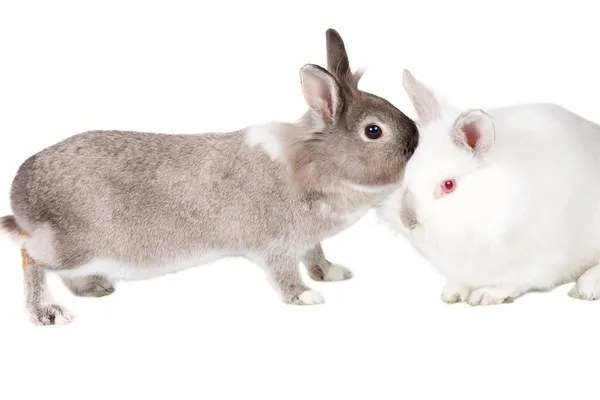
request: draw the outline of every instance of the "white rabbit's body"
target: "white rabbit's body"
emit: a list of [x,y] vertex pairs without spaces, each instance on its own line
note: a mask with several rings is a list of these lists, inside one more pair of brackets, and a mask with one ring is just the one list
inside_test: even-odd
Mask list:
[[[448,107],[442,111],[440,117],[426,121],[420,133],[420,143],[406,170],[405,185],[388,198],[380,214],[391,223],[449,280],[442,297],[449,302],[467,300],[472,304],[496,304],[535,289],[544,290],[576,279],[600,261],[600,127],[558,106],[550,104],[527,104],[484,111],[493,123],[493,146],[486,150],[484,161],[478,160],[475,168],[462,147],[455,158],[446,156],[456,144],[448,132],[461,113]],[[600,284],[596,286],[598,272],[590,270],[570,294],[591,299],[600,296]],[[436,183],[448,178],[456,179],[456,190],[437,199],[429,191]],[[414,221],[408,224],[401,219],[406,207]],[[408,203],[405,197],[410,190],[410,206],[398,207]]]

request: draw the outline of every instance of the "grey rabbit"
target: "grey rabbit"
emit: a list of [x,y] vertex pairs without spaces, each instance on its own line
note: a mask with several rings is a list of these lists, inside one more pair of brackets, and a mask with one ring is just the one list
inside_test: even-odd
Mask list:
[[13,235],[21,247],[24,272],[26,307],[33,323],[40,325],[64,324],[71,321],[72,315],[48,296],[45,277],[47,271],[56,272],[75,295],[97,297],[113,293],[116,280],[144,279],[170,273],[228,256],[242,256],[261,266],[279,292],[285,304],[319,304],[324,302],[322,295],[312,290],[303,282],[298,267],[300,261],[307,267],[310,277],[318,281],[344,280],[353,276],[347,268],[329,262],[324,256],[320,242],[350,226],[400,183],[407,162],[417,146],[418,134],[414,122],[386,100],[358,89],[361,72],[352,72],[342,38],[333,28],[326,31],[327,69],[308,63],[300,69],[300,81],[308,111],[295,122],[261,124],[230,133],[173,134],[115,131],[92,131],[76,134],[33,155],[21,165],[13,182],[10,195],[13,214],[0,219],[1,230]]

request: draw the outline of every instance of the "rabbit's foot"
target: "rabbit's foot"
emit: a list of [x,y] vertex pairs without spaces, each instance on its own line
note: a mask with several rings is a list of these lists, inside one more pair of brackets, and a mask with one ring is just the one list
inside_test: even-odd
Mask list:
[[505,289],[494,287],[483,287],[475,290],[471,292],[466,301],[466,302],[472,306],[487,305],[494,305],[506,303],[512,303],[514,300],[514,296],[513,292]]
[[443,301],[449,304],[452,304],[466,301],[469,296],[471,292],[471,288],[464,286],[451,282],[447,282],[443,288],[441,297]]
[[88,276],[69,279],[70,278],[63,278],[63,281],[70,291],[77,296],[86,297],[103,297],[112,294],[115,290],[113,284],[103,277],[94,275],[95,276]]
[[353,275],[351,271],[347,268],[341,265],[333,263],[328,264],[323,266],[319,265],[312,265],[309,269],[309,274],[312,279],[318,281],[325,281],[329,282],[346,280],[351,278]]
[[570,297],[583,300],[596,300],[600,298],[600,265],[596,265],[583,273],[568,293]]
[[42,326],[53,325],[64,325],[68,324],[72,321],[73,317],[67,310],[60,306],[56,305],[39,305],[29,309],[29,316],[31,321],[36,325]]
[[292,298],[291,303],[298,305],[314,305],[323,304],[325,301],[323,296],[321,293],[311,290],[307,290]]

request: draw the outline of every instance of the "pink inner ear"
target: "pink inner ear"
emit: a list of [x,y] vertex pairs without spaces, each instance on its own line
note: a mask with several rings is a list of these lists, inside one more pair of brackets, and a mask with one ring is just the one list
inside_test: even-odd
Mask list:
[[470,148],[475,149],[476,146],[480,138],[480,133],[476,122],[469,122],[462,125],[462,130],[465,136],[466,143]]
[[320,79],[320,97],[323,99],[325,108],[323,111],[326,118],[331,118],[333,114],[333,102],[332,95],[329,89],[328,82],[324,79]]

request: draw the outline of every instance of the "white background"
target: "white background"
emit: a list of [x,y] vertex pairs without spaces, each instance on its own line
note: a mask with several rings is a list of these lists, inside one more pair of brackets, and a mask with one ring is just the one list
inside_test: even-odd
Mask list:
[[[509,305],[473,308],[463,304],[449,306],[439,301],[443,279],[402,240],[377,223],[372,214],[343,233],[325,242],[326,256],[353,269],[356,278],[344,283],[309,283],[326,296],[326,305],[310,307],[283,306],[259,269],[243,260],[226,260],[154,280],[118,284],[116,294],[100,299],[76,299],[54,278],[50,288],[57,299],[77,315],[70,326],[42,328],[31,326],[24,312],[19,250],[7,240],[0,241],[0,399],[50,398],[73,399],[139,398],[208,399],[423,399],[430,396],[443,399],[598,398],[598,377],[600,304],[574,300],[566,296],[567,286],[545,294],[530,294]],[[413,118],[414,114],[400,83],[403,67],[458,105],[484,107],[531,101],[553,101],[600,123],[598,38],[600,34],[594,2],[572,1],[558,3],[458,1],[346,2],[321,1],[279,2],[239,1],[182,2],[74,1],[31,2],[22,0],[0,2],[0,192],[0,214],[11,214],[8,193],[17,167],[30,155],[77,132],[94,129],[111,129],[180,132],[226,131],[269,120],[294,120],[305,110],[297,70],[305,63],[325,63],[325,29],[335,27],[345,40],[352,67],[369,66],[360,87],[387,98]]]

